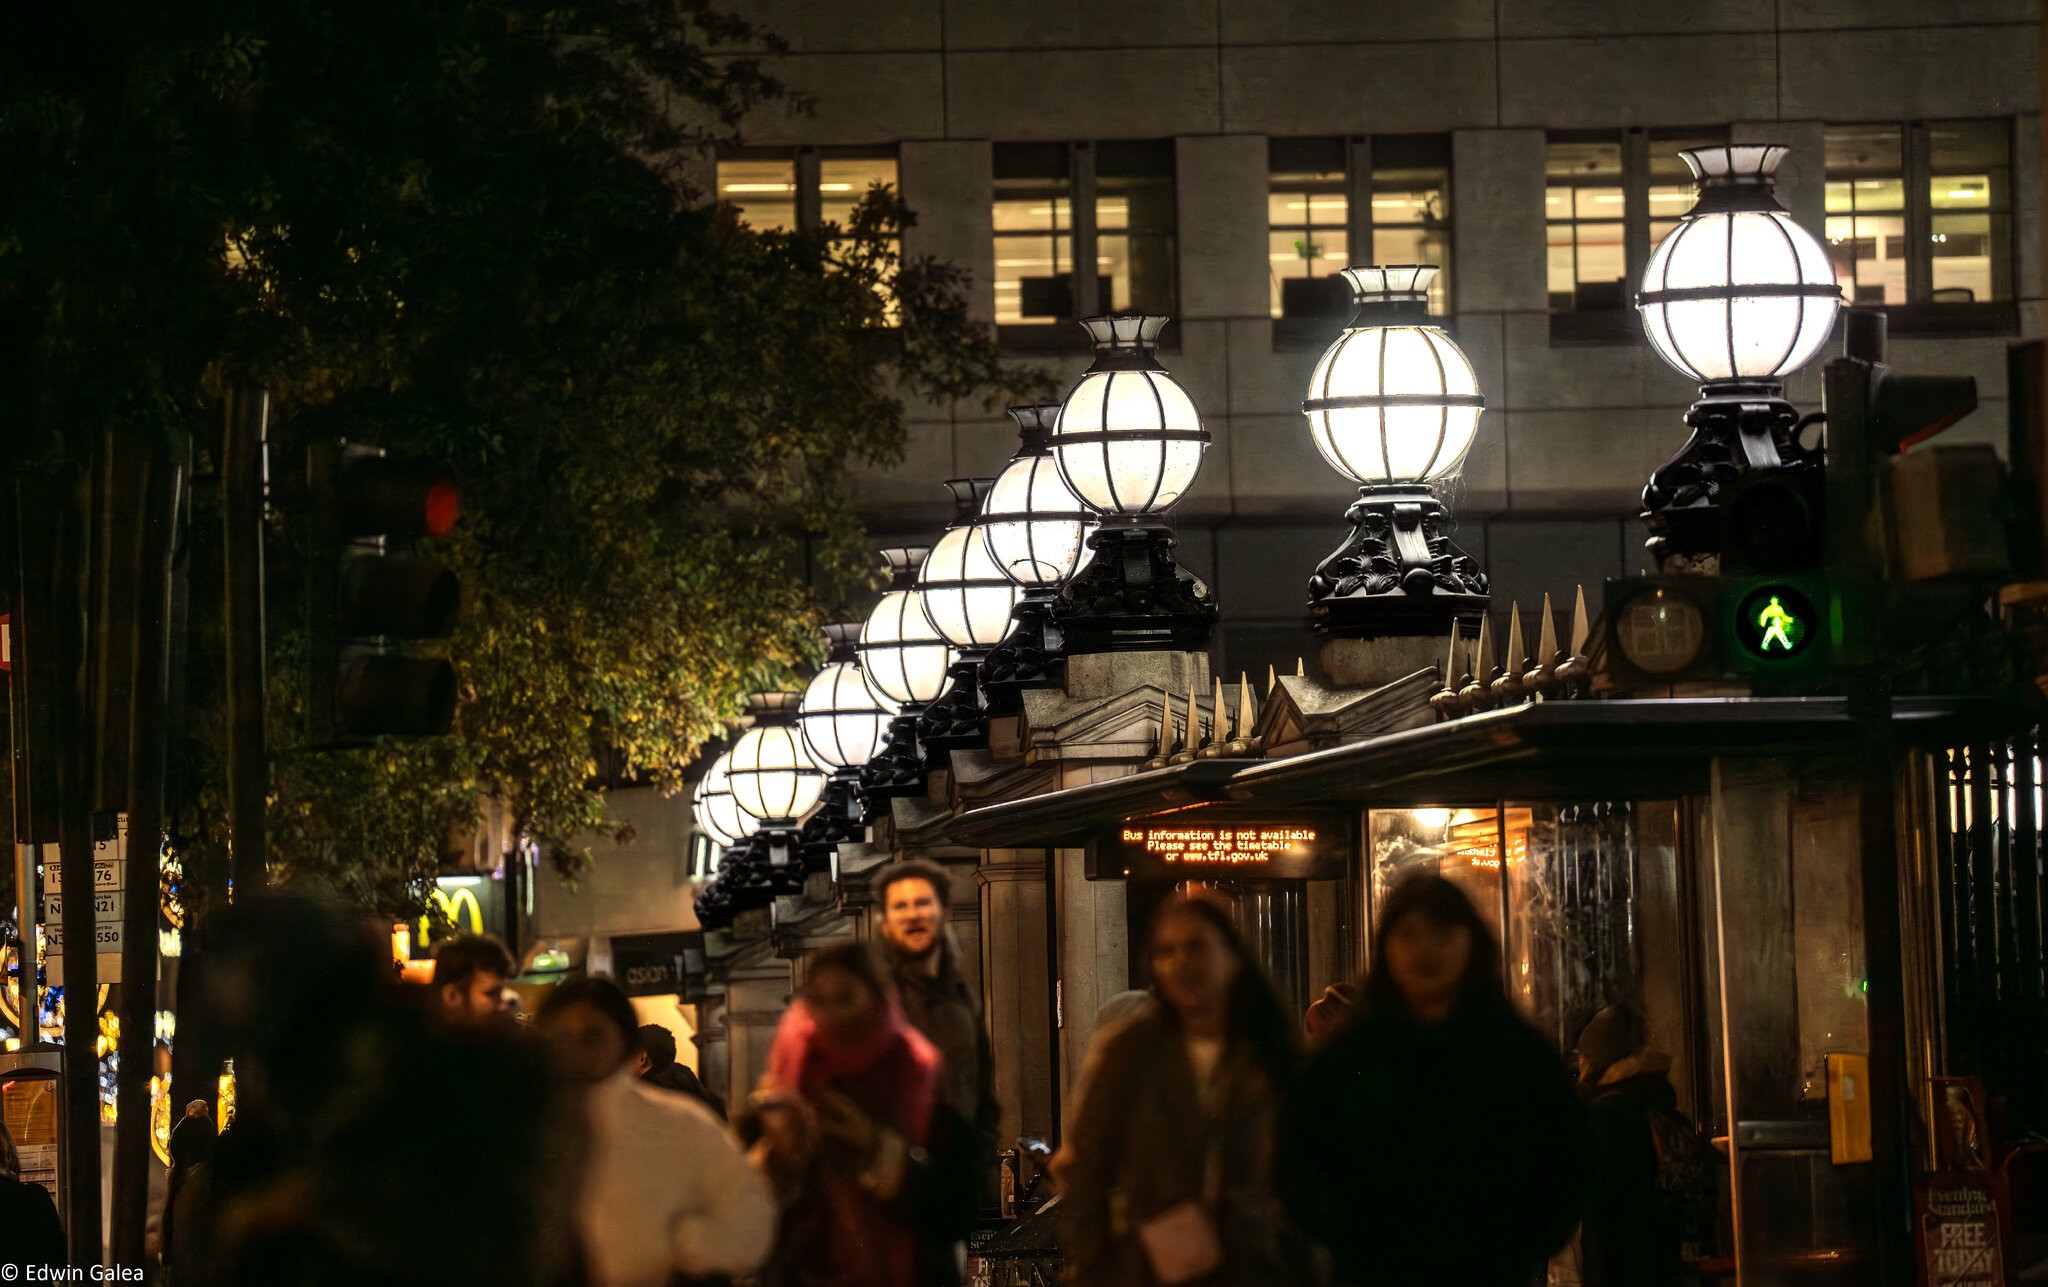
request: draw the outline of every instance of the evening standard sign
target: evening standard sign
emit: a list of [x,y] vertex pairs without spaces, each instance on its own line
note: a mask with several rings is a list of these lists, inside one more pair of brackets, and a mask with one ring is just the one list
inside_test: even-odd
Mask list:
[[1101,878],[1164,879],[1322,879],[1343,875],[1351,848],[1351,829],[1340,816],[1237,816],[1198,810],[1124,822],[1098,835],[1089,845],[1090,875]]

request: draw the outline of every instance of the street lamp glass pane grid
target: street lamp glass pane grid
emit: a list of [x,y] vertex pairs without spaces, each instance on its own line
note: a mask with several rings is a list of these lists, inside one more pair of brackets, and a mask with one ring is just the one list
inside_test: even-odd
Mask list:
[[1741,378],[1778,379],[1805,364],[1828,338],[1838,306],[1834,298],[1818,295],[1742,294],[1743,286],[1829,286],[1835,282],[1830,263],[1814,239],[1782,212],[1711,213],[1688,219],[1656,248],[1643,280],[1643,291],[1726,289],[1725,295],[1692,300],[1651,302],[1641,309],[1645,333],[1666,361],[1702,381]]
[[698,829],[724,847],[734,844],[752,832],[751,821],[743,816],[732,796],[728,775],[729,757],[728,753],[716,758],[699,783],[693,801],[693,817]]
[[1348,204],[1342,171],[1273,172],[1268,183],[1270,315],[1283,316],[1283,280],[1330,276],[1350,263],[1347,239]]
[[[1022,586],[1056,586],[1075,574],[1091,555],[1084,542],[1095,525],[1082,518],[1036,517],[984,520],[980,525],[992,559],[1005,575]],[[1052,456],[1036,456],[1014,460],[998,478],[983,505],[986,515],[1074,515],[1084,512],[1083,503],[1065,483]]]
[[[1062,408],[1053,442],[1055,457],[1066,484],[1092,508],[1105,513],[1137,515],[1163,512],[1179,501],[1198,471],[1206,443],[1193,439],[1148,436],[1162,430],[1188,432],[1201,430],[1200,416],[1183,388],[1163,371],[1096,372],[1085,375]],[[1130,433],[1134,436],[1073,442],[1068,434]]]
[[742,811],[760,821],[796,821],[816,806],[825,780],[795,727],[757,726],[743,734],[731,752],[729,775],[733,797]]
[[737,207],[742,220],[759,231],[795,231],[797,227],[796,204],[796,168],[794,160],[760,160],[735,159],[718,161],[716,175],[719,199]]
[[[1457,472],[1476,434],[1479,406],[1445,404],[1330,408],[1308,412],[1312,439],[1331,466],[1360,484],[1405,484],[1443,479]],[[1374,327],[1349,330],[1321,358],[1308,386],[1310,399],[1385,396],[1437,397],[1477,395],[1477,379],[1465,355],[1435,327]]]
[[839,662],[826,665],[807,687],[800,707],[798,726],[815,760],[830,768],[858,767],[867,763],[885,744],[892,711],[879,702],[853,662]]
[[879,697],[895,703],[930,703],[944,692],[952,650],[931,626],[916,590],[894,590],[885,594],[864,624],[859,650],[862,676]]
[[995,242],[994,292],[998,323],[1044,322],[1071,319],[1073,310],[1071,276],[1073,269],[1072,209],[1065,179],[1051,180],[998,180],[992,214]]
[[961,648],[990,648],[1001,642],[1009,627],[1011,614],[1022,592],[996,565],[978,524],[966,524],[945,531],[928,556],[919,581],[920,602],[933,627],[953,646]]

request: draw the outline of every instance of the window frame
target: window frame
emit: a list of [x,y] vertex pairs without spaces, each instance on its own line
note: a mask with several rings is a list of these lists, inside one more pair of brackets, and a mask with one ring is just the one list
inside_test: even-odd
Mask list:
[[[1631,298],[1656,246],[1651,237],[1651,160],[1654,146],[1672,143],[1699,146],[1729,141],[1730,128],[1725,125],[1691,127],[1628,127],[1616,130],[1559,130],[1546,133],[1546,201],[1549,187],[1548,150],[1553,143],[1620,143],[1624,264],[1623,301],[1619,309],[1559,310],[1548,306],[1548,268],[1546,263],[1546,308],[1552,345],[1633,344],[1642,337],[1640,319]],[[1614,221],[1577,219],[1566,220],[1543,219],[1547,246],[1548,229],[1554,224]]]
[[[1269,202],[1275,191],[1273,177],[1296,169],[1278,169],[1277,151],[1297,147],[1305,155],[1317,146],[1334,144],[1341,148],[1341,189],[1346,201],[1344,226],[1349,267],[1381,263],[1375,245],[1376,233],[1383,227],[1390,231],[1427,228],[1428,224],[1375,220],[1372,203],[1378,180],[1375,156],[1406,154],[1412,169],[1441,165],[1446,207],[1450,203],[1455,174],[1451,134],[1440,132],[1336,136],[1275,137],[1268,140],[1266,194]],[[1343,321],[1347,311],[1339,309],[1327,314],[1272,316],[1274,345],[1278,351],[1319,347],[1329,342],[1331,320]],[[1430,313],[1431,323],[1448,327],[1455,314],[1456,248],[1453,219],[1447,212],[1441,228],[1446,250],[1440,267],[1448,282],[1443,313]],[[1268,245],[1273,228],[1269,204],[1267,221]]]
[[[2013,117],[1961,117],[1888,122],[1832,122],[1823,131],[1884,126],[1897,130],[1900,144],[1906,299],[1903,303],[1861,305],[1884,310],[1891,333],[1904,336],[1995,336],[2019,334],[2018,219],[2011,183],[2015,168],[2016,123]],[[1935,217],[1931,188],[1936,175],[1929,134],[1942,125],[1995,124],[2003,130],[2007,181],[2003,206],[1986,205],[1995,232],[1999,218],[2005,219],[2008,242],[2005,251],[2006,298],[1955,302],[1934,300],[1934,256],[1931,249]],[[1840,181],[1823,163],[1823,184]]]
[[794,162],[793,178],[796,233],[815,234],[824,227],[823,211],[822,166],[826,160],[888,160],[895,168],[895,181],[890,185],[900,198],[902,192],[900,147],[896,145],[739,145],[720,146],[714,159],[713,197],[723,204],[731,204],[720,193],[716,168],[726,162],[765,161]]
[[[1069,227],[1070,259],[1063,273],[1072,292],[1076,317],[1042,321],[996,322],[999,348],[1006,352],[1029,353],[1073,352],[1078,343],[1076,321],[1108,311],[1113,301],[1102,296],[1100,277],[1098,199],[1104,150],[1139,157],[1142,149],[1156,149],[1165,161],[1165,174],[1113,176],[1165,178],[1173,193],[1173,226],[1170,233],[1174,304],[1167,311],[1178,312],[1180,261],[1180,207],[1175,139],[1088,140],[1053,143],[1020,141],[994,143],[993,182],[1038,180],[1050,185],[1064,181]],[[1051,236],[1056,246],[1060,233],[1056,226],[1048,231],[997,230],[993,223],[995,202],[1003,197],[992,183],[988,201],[991,240],[998,253],[1003,240]],[[1024,168],[1034,155],[1049,155],[1056,148],[1062,151],[1065,175],[1005,173],[1013,167]],[[1177,316],[1161,336],[1161,349],[1171,352],[1178,346]],[[1147,235],[1121,229],[1111,229],[1112,235]],[[1081,272],[1084,263],[1098,271]]]

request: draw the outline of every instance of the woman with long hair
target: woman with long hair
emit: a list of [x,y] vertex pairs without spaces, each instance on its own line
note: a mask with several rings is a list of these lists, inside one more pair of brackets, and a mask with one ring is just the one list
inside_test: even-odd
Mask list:
[[1527,1287],[1549,1257],[1568,1241],[1581,1213],[1589,1160],[1586,1119],[1559,1056],[1513,1010],[1501,985],[1499,945],[1461,889],[1436,875],[1417,875],[1395,887],[1382,910],[1359,1013],[1315,1054],[1290,1103],[1282,1146],[1288,1203],[1303,1228],[1330,1248],[1339,1282],[1349,1287],[1401,1287],[1424,1282],[1470,1287]]
[[1194,1283],[1247,1286],[1306,1282],[1307,1246],[1293,1234],[1275,1193],[1274,1142],[1283,1091],[1296,1069],[1295,1028],[1245,947],[1225,903],[1193,894],[1164,904],[1153,922],[1149,948],[1154,1000],[1111,1031],[1096,1033],[1078,1089],[1079,1105],[1053,1169],[1066,1219],[1067,1282],[1077,1287],[1132,1287]]
[[934,1047],[908,1022],[877,958],[861,944],[830,947],[811,959],[806,985],[783,1017],[743,1131],[758,1134],[753,1155],[783,1196],[783,1225],[764,1278],[776,1287],[929,1287],[952,1277],[951,1246],[920,1235],[918,1219],[923,1162],[939,1094],[940,1058]]

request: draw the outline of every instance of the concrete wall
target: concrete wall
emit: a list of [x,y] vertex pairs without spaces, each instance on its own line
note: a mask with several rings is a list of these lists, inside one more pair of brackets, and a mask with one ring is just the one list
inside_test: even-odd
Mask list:
[[[1423,130],[1453,134],[1454,332],[1476,365],[1489,406],[1457,497],[1467,545],[1494,573],[1501,608],[1639,566],[1641,534],[1631,519],[1646,475],[1681,447],[1691,386],[1640,344],[1553,346],[1549,336],[1541,218],[1545,129],[1726,125],[1735,137],[1792,143],[1782,189],[1797,218],[1819,233],[1823,123],[2001,116],[2014,121],[2017,266],[2023,333],[2041,334],[2038,0],[1678,0],[1651,6],[1628,0],[1452,0],[1421,6],[1362,5],[1350,0],[1145,0],[1113,5],[1067,0],[1011,5],[985,0],[738,0],[793,46],[771,66],[816,102],[810,115],[765,111],[746,126],[750,143],[897,144],[905,196],[921,217],[910,248],[955,259],[974,272],[976,310],[991,316],[990,141],[1175,137],[1182,342],[1166,363],[1196,396],[1216,439],[1180,517],[1190,565],[1218,576],[1226,620],[1220,663],[1229,670],[1279,654],[1301,618],[1304,580],[1339,539],[1349,488],[1312,450],[1297,408],[1315,353],[1276,350],[1266,305],[1266,138]],[[905,462],[862,478],[861,495],[876,533],[924,533],[946,516],[942,477],[994,472],[1012,443],[1009,422],[977,404],[914,406]],[[1903,370],[1975,372],[1983,406],[1949,441],[2004,441],[2004,338],[1895,340],[1892,358]],[[1072,359],[1032,359],[1069,384],[1083,366],[1079,329]],[[1792,382],[1793,401],[1818,406],[1818,366]]]
[[[592,841],[593,863],[571,890],[544,863],[534,883],[534,902],[531,937],[584,937],[697,929],[693,905],[697,885],[689,880],[690,800],[685,794],[666,798],[651,787],[610,791],[606,805],[611,817],[634,828],[633,838],[621,845],[601,836]],[[609,969],[608,949],[591,962],[591,969]]]

